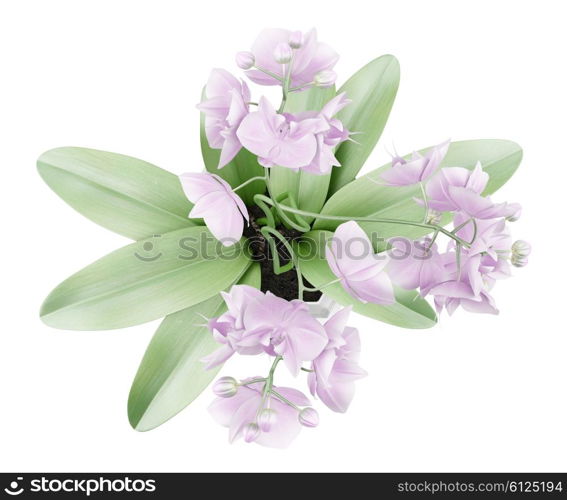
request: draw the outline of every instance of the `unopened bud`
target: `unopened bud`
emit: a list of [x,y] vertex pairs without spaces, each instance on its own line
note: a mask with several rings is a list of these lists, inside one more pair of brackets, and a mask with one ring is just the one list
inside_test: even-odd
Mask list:
[[289,44],[283,42],[279,42],[276,46],[274,50],[274,57],[277,63],[282,64],[286,64],[290,62],[292,57],[292,50]]
[[300,31],[294,31],[290,36],[289,42],[289,46],[294,49],[298,49],[301,48],[304,42],[304,37],[302,32]]
[[319,417],[318,413],[314,408],[310,407],[306,407],[299,412],[298,418],[301,425],[308,427],[316,427],[319,423]]
[[433,209],[429,209],[427,214],[426,223],[429,224],[434,225],[438,225],[441,221],[442,217],[442,213],[438,211]]
[[531,245],[527,242],[523,240],[518,240],[512,245],[511,252],[511,263],[516,267],[523,267],[527,265],[528,261],[528,257],[531,252]]
[[245,427],[244,432],[244,438],[245,442],[249,443],[255,441],[260,435],[260,431],[261,433],[259,426],[255,423],[250,423]]
[[237,52],[235,59],[237,64],[240,69],[246,70],[250,69],[254,66],[255,62],[255,58],[252,52],[247,51]]
[[229,376],[219,378],[214,384],[213,387],[213,391],[218,397],[228,398],[236,395],[238,387],[238,383],[236,379]]
[[319,87],[327,87],[331,86],[336,82],[337,76],[336,72],[332,70],[323,70],[315,75],[314,80],[314,84]]
[[259,427],[262,432],[269,432],[275,423],[277,419],[277,414],[275,410],[267,408],[261,411],[258,417],[258,423]]
[[522,213],[522,209],[520,205],[516,203],[510,205],[513,207],[514,212],[505,219],[510,222],[515,222],[520,219],[521,213]]

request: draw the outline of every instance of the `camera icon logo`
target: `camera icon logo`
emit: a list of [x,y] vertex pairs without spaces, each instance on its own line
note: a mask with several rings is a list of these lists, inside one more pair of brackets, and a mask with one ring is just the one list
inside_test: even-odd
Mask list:
[[155,261],[160,258],[163,254],[159,251],[160,241],[161,235],[154,235],[146,240],[138,243],[137,250],[135,253],[135,257],[142,261],[147,262],[151,262]]
[[24,477],[17,477],[17,480],[11,482],[8,488],[4,488],[4,491],[9,495],[16,496],[20,494],[24,491],[24,487],[20,487],[20,485],[18,481],[22,481]]

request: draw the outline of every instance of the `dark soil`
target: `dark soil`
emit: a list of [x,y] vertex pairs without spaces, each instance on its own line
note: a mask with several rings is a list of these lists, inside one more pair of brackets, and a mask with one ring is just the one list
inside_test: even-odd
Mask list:
[[[244,229],[244,236],[249,239],[250,249],[252,255],[252,259],[260,264],[262,277],[261,282],[261,290],[264,292],[269,291],[278,296],[288,300],[298,299],[298,280],[295,268],[279,275],[275,274],[273,268],[273,261],[268,243],[260,232],[260,227],[255,220],[265,216],[260,208],[256,206],[248,207],[250,217],[250,224]],[[291,230],[284,227],[277,227],[278,231],[290,242],[300,238],[301,233],[292,229]],[[282,266],[289,262],[290,257],[284,246],[280,244],[277,247],[280,260]],[[316,302],[321,296],[321,292],[304,292],[304,300],[310,302]],[[313,286],[305,280],[305,286]]]

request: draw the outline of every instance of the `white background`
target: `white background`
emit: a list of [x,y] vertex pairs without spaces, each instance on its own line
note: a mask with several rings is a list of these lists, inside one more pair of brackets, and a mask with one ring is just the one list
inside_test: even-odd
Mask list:
[[[0,115],[2,247],[2,313],[0,331],[0,471],[559,471],[567,469],[567,438],[565,292],[565,189],[567,170],[565,158],[567,72],[564,2],[480,1],[281,1],[17,1],[3,1],[0,8]],[[371,375],[359,383],[354,403],[346,415],[333,414],[320,405],[322,421],[318,429],[304,429],[291,448],[281,451],[240,443],[228,445],[226,430],[213,422],[205,409],[212,397],[209,390],[180,415],[153,432],[138,433],[129,428],[125,406],[131,380],[158,322],[110,332],[71,332],[49,329],[37,317],[43,297],[62,279],[128,241],[79,216],[44,185],[35,169],[35,158],[45,150],[66,145],[87,146],[136,156],[177,173],[202,169],[198,140],[198,113],[194,108],[210,68],[217,66],[236,72],[232,54],[248,48],[262,27],[312,28],[342,55],[336,68],[341,82],[369,60],[384,53],[394,53],[401,62],[402,78],[398,96],[382,140],[364,170],[379,166],[388,159],[383,147],[393,144],[402,152],[451,139],[506,138],[520,142],[526,153],[517,175],[496,195],[496,199],[522,202],[525,214],[513,227],[516,236],[532,241],[534,250],[530,265],[496,287],[494,294],[502,314],[496,317],[459,312],[429,331],[406,331],[357,316],[351,320],[362,331],[363,365]],[[231,361],[222,373],[238,376],[253,375],[268,362]]]

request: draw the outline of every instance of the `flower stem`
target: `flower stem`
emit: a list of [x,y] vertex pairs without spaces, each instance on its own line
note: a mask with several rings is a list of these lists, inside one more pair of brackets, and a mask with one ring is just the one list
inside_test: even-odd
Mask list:
[[[340,216],[326,215],[305,211],[284,205],[278,204],[279,209],[287,212],[307,217],[311,217],[317,219],[337,221],[349,221],[370,222],[390,224],[408,225],[416,227],[426,228],[432,231],[438,231],[453,239],[458,243],[466,247],[470,247],[470,243],[463,240],[443,227],[437,225],[404,220],[400,219],[378,218],[350,216]],[[266,200],[269,203],[276,205],[272,200]]]
[[462,246],[458,243],[457,242],[456,249],[456,255],[457,275],[457,281],[460,281],[462,272],[461,263],[461,254]]
[[292,67],[294,58],[292,53],[292,57],[287,65],[287,69],[285,75],[282,86],[282,101],[278,110],[278,113],[282,113],[285,107],[287,100],[288,94],[290,90]]
[[278,75],[270,71],[260,67],[256,66],[254,68],[270,76],[278,81],[282,82],[282,78]]
[[421,193],[423,198],[425,211],[423,222],[426,223],[428,218],[429,212],[429,207],[427,195],[425,189],[424,183],[420,181],[419,185],[420,187]]
[[253,379],[246,382],[242,382],[237,385],[241,386],[245,386],[257,383],[265,382],[268,379],[264,378],[255,378],[257,379]]
[[261,402],[258,409],[256,417],[256,420],[264,408],[266,401],[269,397],[269,396],[272,391],[274,375],[277,365],[282,358],[281,356],[276,356],[273,362],[268,375],[265,379],[259,379],[266,381],[262,393]]
[[314,82],[311,82],[309,83],[295,87],[289,88],[289,92],[294,92],[302,90],[308,87],[310,87],[314,85]]
[[263,394],[263,398],[265,399],[268,395],[272,389],[273,385],[274,374],[277,366],[280,361],[282,360],[282,356],[276,356],[276,357],[273,362],[268,375],[266,379],[266,383],[264,387]]
[[440,230],[436,229],[431,239],[431,241],[427,248],[426,247],[426,252],[429,252],[432,248],[435,243],[436,240]]
[[314,292],[319,291],[320,291],[325,288],[341,281],[340,278],[339,278],[329,282],[318,287],[304,287],[304,291]]
[[476,239],[478,228],[476,220],[477,219],[471,218],[469,219],[453,229],[452,234],[456,234],[457,232],[468,224],[472,222],[473,226],[473,235],[470,243],[472,244]]
[[[298,284],[298,299],[303,301],[303,297],[305,288],[299,262],[292,247],[287,240],[275,227],[275,222],[273,216],[268,208],[267,204],[274,206],[279,214],[283,216],[284,220],[297,229],[305,231],[306,229],[296,224],[287,217],[282,211],[278,209],[279,205],[273,198],[270,179],[269,170],[266,169],[264,180],[265,181],[269,197],[263,195],[257,194],[254,198],[257,204],[264,210],[268,224],[262,228],[261,232],[267,239],[271,247],[274,254],[274,271],[278,274],[282,273],[282,269],[279,265],[279,258],[273,237],[277,238],[284,245],[290,256],[291,262],[296,269]],[[310,228],[307,224],[307,230]]]
[[299,407],[280,394],[276,391],[271,390],[272,395],[279,399],[286,404],[299,411],[300,409]]
[[248,185],[253,182],[260,180],[265,180],[265,176],[256,176],[249,179],[231,190],[234,192]]

